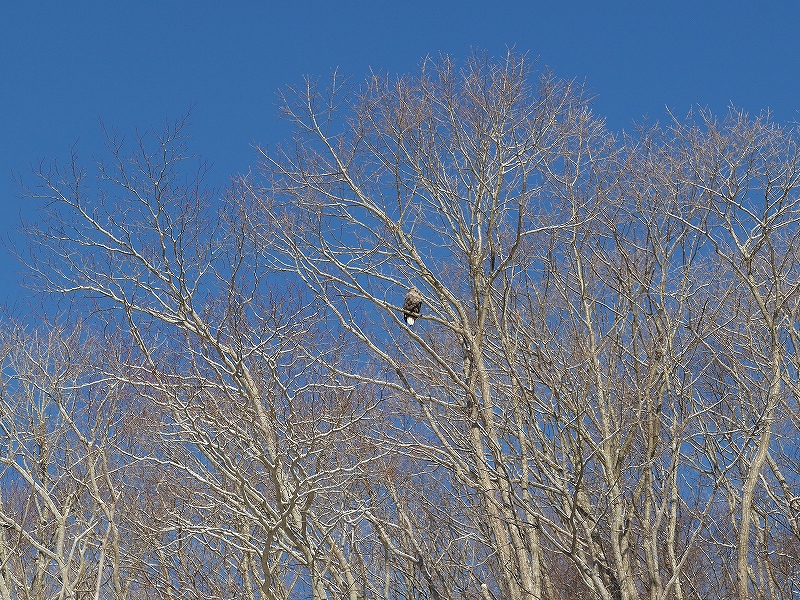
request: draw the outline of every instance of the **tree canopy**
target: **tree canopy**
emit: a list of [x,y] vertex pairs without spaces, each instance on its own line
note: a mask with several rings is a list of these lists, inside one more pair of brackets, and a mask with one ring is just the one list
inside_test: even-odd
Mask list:
[[[337,75],[284,90],[283,114],[294,126],[294,138],[261,154],[259,167],[221,191],[205,187],[203,167],[187,149],[185,122],[127,144],[111,132],[108,157],[89,169],[76,160],[65,169],[41,169],[27,194],[42,201],[42,220],[28,225],[30,282],[43,293],[73,297],[70,312],[37,325],[8,322],[3,338],[0,413],[0,598],[152,598],[545,599],[791,598],[800,588],[800,463],[798,459],[800,137],[798,129],[733,110],[721,118],[702,112],[620,133],[609,132],[580,85],[532,71],[526,57],[511,53],[503,61],[476,54],[460,65],[449,57],[424,61],[417,73],[399,77],[375,74],[355,87]],[[412,328],[405,325],[404,297],[415,287],[425,303]]]

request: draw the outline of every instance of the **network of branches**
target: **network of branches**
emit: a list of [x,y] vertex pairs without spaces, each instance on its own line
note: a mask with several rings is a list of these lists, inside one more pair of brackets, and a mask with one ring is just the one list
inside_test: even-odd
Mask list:
[[412,76],[374,75],[357,85],[338,76],[305,82],[282,93],[283,114],[294,126],[294,138],[259,155],[259,167],[222,190],[206,186],[204,165],[190,152],[184,120],[129,141],[110,131],[104,161],[43,167],[24,179],[26,195],[40,201],[39,219],[25,224],[27,281],[53,311],[38,321],[6,318],[0,327],[0,599],[171,599],[323,600],[790,599],[800,594],[800,266],[800,131],[734,110],[720,118],[703,111],[625,133],[610,132],[579,85],[533,71],[526,57],[511,53],[504,59],[426,60]]

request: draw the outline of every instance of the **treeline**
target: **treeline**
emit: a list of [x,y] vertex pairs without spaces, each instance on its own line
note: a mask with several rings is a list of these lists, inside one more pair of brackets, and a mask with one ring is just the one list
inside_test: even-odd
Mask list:
[[[357,87],[335,77],[285,90],[283,113],[295,126],[293,140],[262,154],[259,169],[220,191],[205,187],[204,168],[187,150],[183,122],[127,145],[111,134],[105,162],[41,169],[25,191],[41,203],[41,220],[27,224],[29,283],[48,298],[68,298],[70,308],[35,324],[4,320],[0,426],[0,598],[451,599],[789,599],[800,593],[799,221],[800,139],[797,129],[733,110],[721,120],[703,112],[619,135],[608,131],[580,87],[547,74],[534,78],[524,56],[512,54],[500,62],[477,54],[458,67],[450,58],[424,62],[416,74],[397,78],[375,75]],[[403,320],[403,298],[414,285],[424,298],[420,318],[410,327]]]

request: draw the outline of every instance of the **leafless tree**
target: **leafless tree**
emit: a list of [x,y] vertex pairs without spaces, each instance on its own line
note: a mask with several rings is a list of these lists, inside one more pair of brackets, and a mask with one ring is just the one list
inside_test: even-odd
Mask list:
[[[461,595],[546,599],[564,593],[548,574],[565,557],[588,591],[602,598],[677,597],[725,590],[725,572],[731,573],[740,599],[755,591],[778,598],[793,586],[772,573],[775,519],[794,519],[789,505],[797,488],[774,460],[765,472],[779,407],[793,406],[794,358],[786,351],[796,294],[795,137],[764,120],[733,113],[726,125],[681,123],[617,138],[605,129],[578,88],[545,75],[533,90],[525,59],[512,54],[500,64],[475,55],[461,70],[449,59],[425,61],[418,75],[395,79],[374,76],[353,93],[335,75],[326,89],[311,81],[287,92],[286,114],[297,126],[293,144],[264,155],[264,186],[251,188],[261,207],[247,212],[254,229],[271,248],[277,269],[302,281],[373,364],[371,372],[338,370],[343,377],[391,391],[397,416],[385,442],[421,465],[449,473],[413,513],[431,513],[452,494],[464,505],[443,549],[467,538],[475,554],[464,562],[475,576]],[[444,597],[457,569],[430,545],[424,529],[402,515],[400,499],[377,527],[399,565],[416,553],[430,576],[430,595]],[[427,309],[413,329],[402,326],[403,296],[410,285],[420,289]],[[720,579],[696,569],[704,553],[719,566]],[[759,508],[754,490],[761,484],[774,500]],[[765,544],[756,551],[750,532]],[[793,431],[789,408],[782,420]],[[727,543],[738,549],[732,564]]]
[[[48,200],[49,219],[37,232],[31,226],[32,267],[36,283],[51,292],[79,294],[107,329],[118,332],[132,346],[131,354],[108,375],[132,389],[159,419],[148,444],[130,450],[133,459],[168,478],[152,491],[175,499],[175,507],[153,506],[161,529],[151,533],[162,544],[155,559],[161,567],[150,574],[177,594],[197,585],[197,596],[214,595],[223,583],[198,583],[215,577],[207,562],[226,564],[223,571],[248,598],[286,598],[296,590],[316,598],[358,596],[346,532],[359,526],[344,490],[362,464],[374,458],[360,442],[367,428],[359,424],[378,402],[370,390],[339,379],[330,366],[352,362],[348,347],[326,333],[324,323],[304,292],[266,270],[263,243],[250,234],[240,197],[247,189],[234,185],[221,200],[204,187],[202,164],[187,173],[182,166],[190,160],[182,140],[182,122],[151,141],[142,136],[131,153],[114,133],[109,134],[110,163],[98,163],[96,178],[90,178],[75,159],[67,170],[38,171],[39,184],[30,194]],[[197,548],[190,556],[200,557],[193,568],[175,562],[175,549]],[[167,492],[178,480],[187,482],[184,490]]]
[[[31,195],[47,199],[45,224],[31,227],[33,277],[44,290],[80,295],[93,324],[114,332],[126,350],[104,365],[87,389],[125,390],[138,402],[114,448],[125,448],[126,486],[135,481],[138,493],[108,484],[83,496],[127,552],[109,562],[130,570],[140,598],[162,590],[168,597],[530,599],[790,598],[798,588],[800,468],[798,464],[798,167],[797,132],[733,110],[722,122],[703,114],[618,135],[609,132],[580,87],[545,73],[535,82],[526,57],[511,53],[501,62],[476,53],[460,68],[450,57],[424,61],[417,74],[396,78],[375,74],[355,89],[335,73],[326,87],[310,80],[285,92],[284,113],[296,126],[293,141],[263,154],[262,169],[220,192],[204,188],[202,164],[190,166],[180,122],[160,136],[140,136],[132,154],[110,133],[110,158],[91,180],[74,159],[68,170],[41,169]],[[100,577],[91,581],[121,596],[134,593]],[[77,441],[89,430],[64,419],[63,425]],[[12,532],[34,531],[15,516],[7,516]],[[19,421],[24,403],[6,409],[8,424]],[[2,497],[6,508],[29,491]],[[130,494],[120,514],[118,493]]]
[[703,219],[691,227],[705,238],[718,308],[714,317],[714,330],[702,341],[709,351],[710,366],[704,377],[709,414],[706,444],[716,444],[714,467],[725,489],[729,527],[726,540],[735,551],[735,559],[725,564],[739,599],[755,597],[775,598],[790,597],[797,589],[797,571],[779,573],[777,565],[787,560],[785,536],[797,536],[796,509],[791,506],[798,489],[797,463],[786,455],[796,455],[797,370],[796,321],[800,274],[798,270],[800,153],[797,132],[773,124],[767,114],[754,119],[733,110],[723,122],[704,114],[700,123],[678,123],[673,127],[672,158],[681,165],[685,182],[695,190]]
[[103,344],[82,327],[50,324],[35,329],[8,322],[3,326],[2,371],[2,397],[0,401],[0,527],[0,598],[99,598],[101,593],[120,598],[127,597],[138,557],[122,525],[127,518],[128,488],[122,475],[125,463],[117,443],[118,432],[124,429],[125,411],[132,408],[120,387],[102,376],[110,339]]

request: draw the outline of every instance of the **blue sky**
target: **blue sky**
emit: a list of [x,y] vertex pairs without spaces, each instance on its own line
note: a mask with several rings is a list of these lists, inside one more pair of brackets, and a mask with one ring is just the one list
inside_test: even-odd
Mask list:
[[[536,58],[560,77],[581,80],[596,94],[595,108],[613,130],[629,128],[635,119],[664,120],[667,106],[681,116],[698,104],[722,115],[730,104],[754,112],[770,108],[779,122],[800,120],[800,2],[786,0],[549,2],[512,0],[502,2],[454,1],[321,1],[223,2],[189,1],[42,2],[5,2],[0,10],[0,232],[12,246],[24,243],[17,234],[20,213],[35,220],[35,208],[20,197],[11,173],[25,174],[40,160],[66,159],[73,144],[84,162],[103,155],[100,120],[125,132],[161,125],[184,115],[193,104],[190,147],[211,161],[210,183],[224,185],[230,175],[247,170],[257,161],[252,144],[273,145],[289,136],[289,128],[277,118],[276,91],[309,75],[326,76],[334,67],[360,81],[370,68],[395,73],[414,71],[424,56],[446,53],[462,59],[475,47],[501,58],[509,45]],[[0,303],[23,304],[28,294],[19,287],[16,261],[5,253],[0,258]]]

